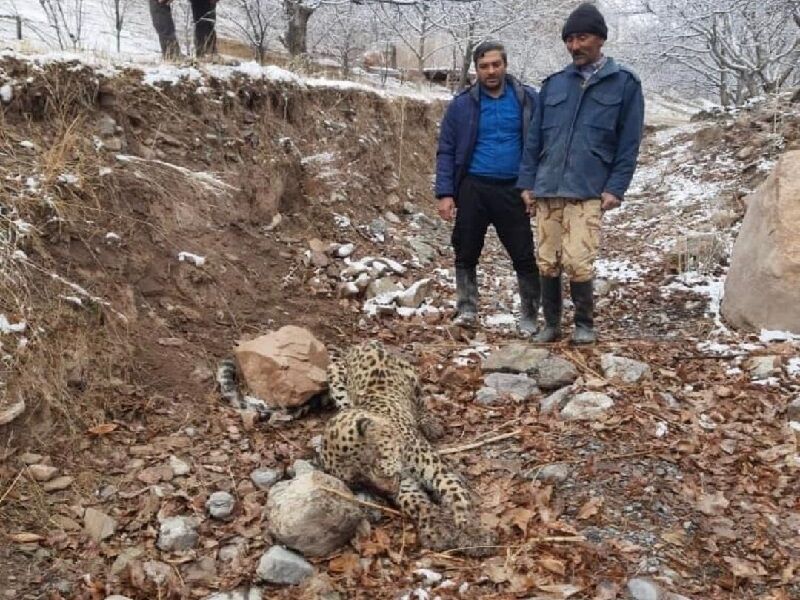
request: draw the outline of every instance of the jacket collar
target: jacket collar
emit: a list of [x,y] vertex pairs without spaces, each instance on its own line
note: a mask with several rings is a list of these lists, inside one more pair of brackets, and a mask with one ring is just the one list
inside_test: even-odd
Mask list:
[[[596,82],[620,71],[619,65],[611,57],[607,57],[606,61],[602,68],[596,73],[593,78]],[[582,77],[577,67],[572,63],[564,68],[563,72],[569,75],[575,75]]]

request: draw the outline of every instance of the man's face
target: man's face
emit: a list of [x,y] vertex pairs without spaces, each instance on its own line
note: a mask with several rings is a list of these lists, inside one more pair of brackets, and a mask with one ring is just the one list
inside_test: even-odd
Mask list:
[[477,60],[476,68],[478,80],[483,87],[490,91],[498,90],[502,85],[506,72],[507,66],[500,51],[498,50],[492,50],[485,53],[482,57]]
[[568,36],[565,42],[567,49],[572,56],[574,65],[579,67],[591,64],[597,62],[601,56],[601,50],[605,40],[598,35],[586,33],[573,34]]

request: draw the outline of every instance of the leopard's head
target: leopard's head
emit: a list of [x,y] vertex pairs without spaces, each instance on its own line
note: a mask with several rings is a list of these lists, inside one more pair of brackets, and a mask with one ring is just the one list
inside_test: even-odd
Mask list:
[[354,434],[358,442],[359,453],[363,469],[358,478],[363,485],[370,487],[379,493],[387,495],[395,495],[399,490],[400,477],[403,467],[402,459],[403,453],[402,440],[398,439],[396,428],[392,427],[386,420],[370,416],[359,416],[354,423],[355,430]]

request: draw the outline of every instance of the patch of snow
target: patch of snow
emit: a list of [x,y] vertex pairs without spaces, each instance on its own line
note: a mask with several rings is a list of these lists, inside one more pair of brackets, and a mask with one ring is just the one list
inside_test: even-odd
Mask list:
[[186,251],[181,251],[178,255],[178,260],[181,262],[189,262],[193,263],[196,267],[201,267],[205,264],[206,258]]
[[24,320],[16,323],[11,323],[5,314],[0,313],[0,333],[4,334],[15,333],[20,333],[26,330],[27,324]]
[[646,271],[641,267],[634,264],[627,260],[598,259],[595,263],[596,276],[600,278],[609,279],[613,279],[619,281],[638,281]]
[[768,377],[766,378],[752,381],[753,384],[763,386],[769,387],[776,386],[780,385],[780,379],[777,377]]
[[784,331],[761,329],[759,337],[759,341],[766,344],[777,341],[781,342],[788,341],[800,341],[800,335],[794,334],[788,331]]
[[18,232],[24,235],[30,233],[34,229],[33,225],[21,219],[16,219],[12,222]]
[[103,177],[109,175],[113,173],[113,169],[109,167],[101,167],[99,170],[99,176]]
[[112,241],[116,242],[121,240],[121,236],[118,234],[114,232],[107,232],[104,237],[108,241]]
[[484,319],[485,326],[491,327],[516,326],[516,319],[513,314],[505,313],[495,313],[497,314],[487,315]]
[[0,87],[0,99],[4,103],[9,104],[13,99],[13,88],[10,84],[6,83]]
[[34,143],[28,140],[24,140],[20,142],[19,141],[19,145],[24,148],[32,150],[36,149]]
[[28,258],[25,252],[21,250],[17,249],[15,250],[14,250],[12,254],[12,258],[15,260],[24,261]]
[[429,587],[440,582],[443,578],[442,574],[432,570],[424,568],[421,568],[414,570],[414,574],[418,576],[423,580],[422,583]]
[[721,303],[724,293],[724,277],[716,277],[708,275],[703,275],[694,271],[689,271],[680,275],[675,282],[669,284],[663,289],[687,291],[706,296],[708,297],[709,302],[707,313],[713,316],[714,322],[716,326],[716,333],[729,333],[727,326],[722,321],[720,314]]
[[659,421],[656,426],[655,435],[657,438],[661,438],[665,436],[669,430],[667,423],[662,421]]
[[336,213],[333,213],[334,222],[339,228],[344,229],[351,227],[351,221],[347,216]]
[[79,177],[71,173],[63,173],[57,177],[57,182],[71,185],[75,185],[79,183]]
[[63,295],[59,295],[60,298],[64,300],[77,306],[82,307],[83,305],[82,299],[76,296]]
[[792,357],[787,361],[786,370],[788,375],[794,377],[800,377],[800,357]]
[[333,162],[336,158],[336,154],[332,152],[324,152],[313,155],[310,155],[302,158],[300,162],[304,165],[311,164],[324,164]]

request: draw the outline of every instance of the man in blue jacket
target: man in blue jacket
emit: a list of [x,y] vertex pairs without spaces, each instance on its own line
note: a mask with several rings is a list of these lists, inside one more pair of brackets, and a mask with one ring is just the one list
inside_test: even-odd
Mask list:
[[442,121],[437,156],[435,192],[440,216],[446,220],[455,220],[452,236],[455,258],[458,321],[470,326],[476,322],[478,310],[478,288],[476,270],[488,225],[493,225],[512,262],[517,275],[521,302],[519,328],[524,335],[536,334],[540,291],[539,276],[535,261],[530,217],[515,185],[519,172],[519,164],[530,119],[536,108],[537,92],[507,74],[507,54],[500,42],[479,43],[473,54],[478,82],[453,99]]
[[575,328],[572,341],[579,344],[595,342],[593,288],[594,263],[599,250],[602,213],[620,206],[635,169],[643,128],[644,102],[639,77],[628,68],[603,55],[602,46],[607,37],[607,28],[603,17],[595,5],[581,4],[569,17],[562,30],[562,37],[573,59],[572,64],[545,79],[526,142],[517,185],[531,214],[536,214],[537,240],[537,262],[542,278],[542,304],[545,326],[535,339],[539,342],[553,342],[559,338],[562,307],[561,271],[570,279],[570,291],[575,310]]

